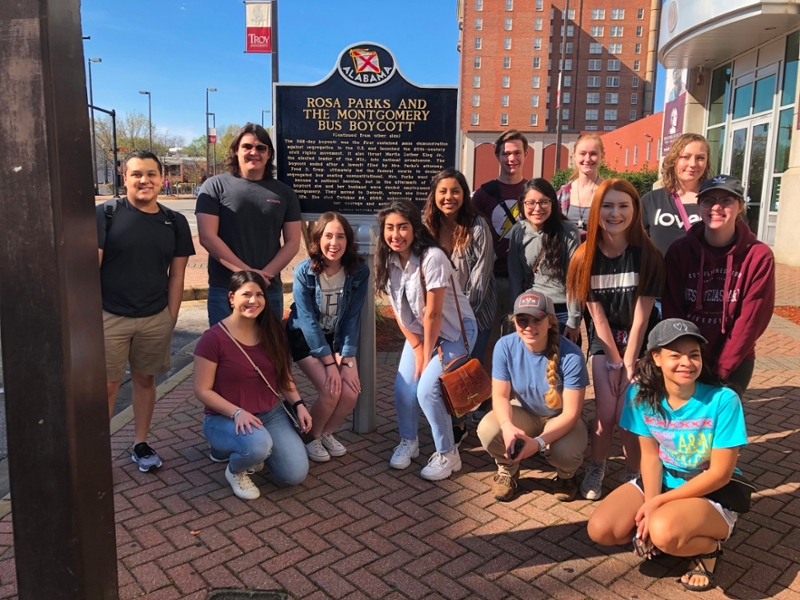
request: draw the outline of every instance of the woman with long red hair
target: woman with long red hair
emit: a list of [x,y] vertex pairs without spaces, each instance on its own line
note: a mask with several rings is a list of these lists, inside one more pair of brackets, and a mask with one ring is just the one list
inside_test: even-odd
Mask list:
[[[619,423],[627,386],[633,377],[634,367],[641,353],[644,339],[658,320],[658,314],[654,307],[655,299],[660,296],[664,274],[663,258],[644,230],[641,218],[642,210],[638,192],[630,182],[619,178],[603,181],[595,193],[588,218],[586,242],[577,249],[571,260],[567,277],[567,296],[584,303],[588,313],[586,321],[596,402],[596,415],[591,428],[592,449],[590,466],[579,489],[584,498],[594,501],[602,496],[602,483],[605,473],[605,462],[613,440],[614,427]],[[639,471],[639,450],[637,437],[621,430],[620,435],[628,469],[633,474]]]

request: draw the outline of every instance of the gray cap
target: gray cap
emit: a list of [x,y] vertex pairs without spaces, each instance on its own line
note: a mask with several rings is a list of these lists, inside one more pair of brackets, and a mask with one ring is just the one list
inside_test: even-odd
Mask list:
[[548,314],[555,316],[555,309],[552,300],[544,294],[534,290],[529,290],[519,295],[515,301],[513,309],[513,314],[527,314],[542,320]]
[[662,321],[655,326],[648,336],[648,341],[647,352],[651,351],[668,345],[679,338],[686,336],[691,336],[704,343],[708,342],[702,335],[697,325],[687,320],[676,318],[670,318]]

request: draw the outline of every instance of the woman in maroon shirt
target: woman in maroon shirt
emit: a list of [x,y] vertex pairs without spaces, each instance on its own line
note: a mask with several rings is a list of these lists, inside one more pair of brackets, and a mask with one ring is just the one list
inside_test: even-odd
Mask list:
[[196,396],[205,406],[204,433],[212,450],[211,458],[216,462],[230,461],[224,473],[236,496],[250,500],[260,497],[259,489],[250,478],[253,473],[263,470],[265,461],[273,476],[282,483],[297,484],[305,480],[309,465],[303,442],[281,403],[278,393],[282,393],[295,407],[299,422],[305,432],[311,428],[311,418],[297,391],[290,372],[291,359],[284,330],[267,301],[267,286],[260,274],[252,271],[239,271],[231,277],[228,296],[232,309],[232,314],[206,331],[199,341],[194,353],[194,387]]

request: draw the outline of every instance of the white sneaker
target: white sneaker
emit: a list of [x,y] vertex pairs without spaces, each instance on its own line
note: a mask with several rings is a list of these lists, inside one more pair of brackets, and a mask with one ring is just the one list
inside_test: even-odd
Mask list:
[[435,452],[430,458],[426,467],[423,468],[420,474],[421,478],[431,481],[438,481],[448,478],[452,473],[461,470],[462,464],[458,448],[456,446],[448,452],[444,453]]
[[602,484],[605,473],[605,461],[599,465],[591,464],[584,477],[581,483],[580,492],[583,497],[588,500],[598,500],[602,495]]
[[262,461],[256,465],[251,469],[254,473],[258,473],[264,470],[266,464]]
[[335,457],[340,457],[347,453],[346,447],[342,444],[330,433],[322,433],[320,438],[322,444],[330,456]]
[[414,440],[402,438],[400,443],[394,450],[394,452],[390,460],[390,467],[397,469],[404,469],[409,467],[412,459],[419,456],[419,445],[418,438],[415,437]]
[[249,500],[253,500],[260,497],[260,491],[250,478],[250,474],[254,471],[250,470],[235,474],[230,471],[230,464],[225,471],[225,477],[230,484],[235,495],[242,499]]
[[309,443],[305,445],[309,459],[316,462],[326,462],[330,460],[331,456],[325,448],[320,438],[316,438]]

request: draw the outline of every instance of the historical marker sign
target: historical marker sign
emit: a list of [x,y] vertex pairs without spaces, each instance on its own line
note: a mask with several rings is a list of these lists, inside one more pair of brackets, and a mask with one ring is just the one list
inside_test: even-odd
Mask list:
[[376,43],[362,42],[346,48],[339,57],[336,67],[327,78],[316,84],[275,84],[277,164],[278,178],[292,187],[298,195],[303,213],[318,213],[333,209],[343,213],[373,213],[390,200],[402,198],[423,202],[429,190],[431,176],[446,167],[455,165],[457,132],[457,88],[417,86],[405,79],[388,49]]

